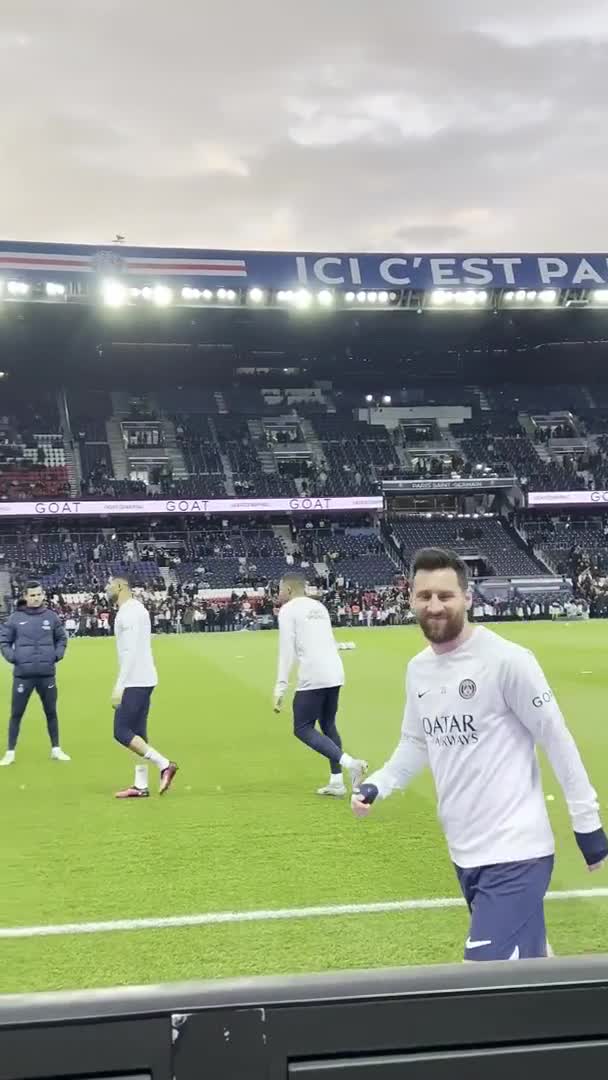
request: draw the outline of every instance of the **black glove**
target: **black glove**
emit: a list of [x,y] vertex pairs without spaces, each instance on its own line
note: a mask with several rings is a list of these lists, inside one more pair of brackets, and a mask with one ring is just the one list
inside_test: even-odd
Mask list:
[[367,805],[371,805],[379,795],[378,789],[375,784],[367,783],[363,783],[355,794],[359,795],[361,801]]

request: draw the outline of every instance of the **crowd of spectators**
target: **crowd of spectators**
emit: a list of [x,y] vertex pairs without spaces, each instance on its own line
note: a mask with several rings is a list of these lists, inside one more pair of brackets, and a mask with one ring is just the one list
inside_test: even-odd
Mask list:
[[[59,521],[33,524],[22,534],[0,536],[0,563],[9,568],[16,590],[27,578],[38,578],[50,593],[65,596],[100,593],[112,573],[127,571],[160,603],[172,586],[172,597],[181,593],[202,596],[219,591],[272,590],[289,567],[301,567],[312,587],[352,591],[392,589],[401,580],[416,548],[431,545],[454,548],[467,558],[474,579],[495,575],[507,578],[545,575],[550,564],[554,573],[579,577],[584,569],[604,570],[604,531],[590,529],[582,536],[545,518],[544,532],[539,532],[538,522],[523,522],[529,530],[528,543],[498,516],[423,515],[392,518],[380,524],[367,515],[338,519],[326,518],[292,519],[290,539],[284,527],[275,529],[262,518],[201,520],[176,521],[174,529],[166,534],[154,527],[159,522],[137,522],[138,529],[117,534],[108,529],[78,534],[61,527]],[[577,538],[586,540],[585,561],[574,564],[570,555],[577,552]]]
[[[202,598],[197,587],[169,585],[165,588],[137,588],[136,593],[145,604],[150,614],[152,629],[155,634],[205,633],[251,629],[264,619],[274,626],[273,601],[270,593],[253,595],[234,591],[228,598],[220,600]],[[101,588],[75,593],[49,592],[48,597],[51,606],[61,617],[70,636],[79,637],[108,636],[112,634],[115,614]]]
[[[197,587],[177,587],[172,585],[165,589],[138,588],[137,593],[149,610],[154,634],[211,633],[230,631],[248,631],[276,628],[278,611],[276,585],[252,592],[235,590],[224,599],[206,598],[198,593]],[[326,605],[334,627],[348,629],[412,625],[416,620],[410,606],[409,586],[405,578],[391,586],[376,588],[355,587],[335,583],[325,586],[320,582],[311,592]],[[509,598],[485,598],[476,591],[470,617],[474,623],[603,617],[608,614],[605,589],[583,575],[575,595],[531,597],[517,592]],[[71,637],[106,637],[112,634],[115,614],[101,589],[69,594],[50,592],[48,598],[50,606],[60,615]]]

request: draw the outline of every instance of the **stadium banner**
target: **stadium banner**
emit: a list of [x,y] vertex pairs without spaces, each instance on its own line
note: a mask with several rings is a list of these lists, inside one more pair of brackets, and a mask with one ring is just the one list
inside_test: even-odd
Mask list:
[[307,497],[256,499],[158,499],[119,501],[69,500],[26,502],[0,502],[0,517],[38,516],[55,517],[70,517],[158,514],[177,515],[199,514],[204,515],[231,514],[288,513],[326,513],[358,511],[379,511],[383,509],[383,498],[379,496],[360,497]]
[[513,477],[467,478],[450,478],[415,480],[387,480],[382,482],[382,488],[386,495],[396,495],[417,492],[424,493],[458,491],[468,492],[481,490],[502,489],[513,487],[517,482],[517,478]]
[[410,289],[423,291],[438,288],[504,289],[593,288],[608,286],[608,253],[531,254],[513,253],[481,253],[453,254],[402,252],[367,254],[336,252],[273,252],[132,247],[118,243],[108,246],[20,243],[0,240],[0,276],[12,275],[29,280],[73,280],[90,281],[92,277],[127,279],[132,286],[167,282],[194,287],[263,288],[273,290],[303,288],[363,289],[367,290]]
[[578,491],[566,491],[532,492],[528,493],[528,507],[535,508],[561,506],[592,506],[599,505],[608,506],[608,491],[598,490],[582,490]]

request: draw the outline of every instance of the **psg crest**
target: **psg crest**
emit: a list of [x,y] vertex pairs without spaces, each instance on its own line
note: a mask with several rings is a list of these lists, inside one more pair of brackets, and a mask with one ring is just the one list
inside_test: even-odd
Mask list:
[[113,273],[118,274],[127,270],[127,264],[125,259],[113,250],[98,250],[92,258],[91,262],[94,269],[98,274]]
[[476,693],[476,683],[471,679],[465,679],[460,684],[459,689],[459,693],[462,698],[466,700],[473,698]]

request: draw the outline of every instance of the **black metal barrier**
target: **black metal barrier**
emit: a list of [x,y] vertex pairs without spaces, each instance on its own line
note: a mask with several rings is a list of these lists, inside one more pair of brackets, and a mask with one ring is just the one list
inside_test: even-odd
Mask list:
[[289,979],[258,979],[93,992],[0,997],[0,1080],[107,1080],[283,1080],[394,1080],[540,1080],[542,1070],[550,1070],[551,1080],[608,1076],[608,956],[581,959],[465,965],[363,972]]

